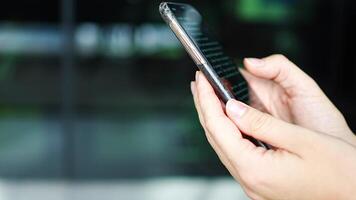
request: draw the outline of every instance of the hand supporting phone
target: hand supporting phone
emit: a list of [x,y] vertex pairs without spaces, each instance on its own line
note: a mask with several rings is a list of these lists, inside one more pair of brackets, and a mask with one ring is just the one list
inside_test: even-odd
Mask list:
[[[221,45],[210,32],[203,22],[202,17],[196,9],[190,5],[186,4],[164,2],[160,4],[159,9],[162,17],[172,30],[180,41],[199,69],[206,77],[224,103],[226,103],[231,99],[237,99],[247,104],[249,103],[249,92],[247,82],[240,73],[236,65],[232,59],[225,54]],[[243,136],[255,144],[269,149],[269,146],[251,137]]]

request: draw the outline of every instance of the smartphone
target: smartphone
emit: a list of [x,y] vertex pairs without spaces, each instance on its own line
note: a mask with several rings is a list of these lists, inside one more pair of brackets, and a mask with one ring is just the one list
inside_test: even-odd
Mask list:
[[[224,51],[222,46],[215,38],[203,21],[201,14],[192,6],[188,4],[166,2],[162,2],[159,7],[160,14],[164,20],[170,27],[178,39],[182,44],[201,72],[203,73],[215,90],[217,94],[224,103],[226,103],[231,99],[237,99],[249,105],[249,90],[247,82],[240,73],[233,59],[228,56]],[[269,146],[260,141],[250,137],[244,136],[256,145],[269,149]]]

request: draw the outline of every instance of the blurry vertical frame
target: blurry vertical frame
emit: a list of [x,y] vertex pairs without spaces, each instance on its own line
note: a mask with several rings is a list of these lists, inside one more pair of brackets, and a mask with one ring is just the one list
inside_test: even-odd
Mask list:
[[[222,46],[215,38],[204,23],[200,14],[195,8],[188,4],[166,2],[162,2],[160,5],[159,10],[163,19],[170,27],[200,70],[205,76],[213,87],[222,101],[226,103],[231,99],[237,99],[247,104],[250,102],[250,97],[248,84],[239,71],[234,61],[224,51]],[[248,139],[256,145],[269,149],[269,145],[250,137],[244,135],[245,138]]]

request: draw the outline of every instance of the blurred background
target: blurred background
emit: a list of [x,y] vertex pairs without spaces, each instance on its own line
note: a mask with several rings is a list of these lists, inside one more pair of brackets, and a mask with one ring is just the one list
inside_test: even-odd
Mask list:
[[[208,144],[201,129],[194,109],[189,87],[196,68],[177,40],[161,19],[158,10],[159,1],[143,0],[53,0],[49,1],[33,0],[3,1],[0,7],[0,199],[184,199],[246,199],[237,183],[232,180]],[[178,1],[191,3],[199,10],[225,47],[228,53],[240,62],[245,57],[261,57],[276,53],[283,53],[312,76],[345,115],[352,129],[356,130],[355,83],[356,72],[355,39],[356,2],[351,0],[238,0],[206,1]]]

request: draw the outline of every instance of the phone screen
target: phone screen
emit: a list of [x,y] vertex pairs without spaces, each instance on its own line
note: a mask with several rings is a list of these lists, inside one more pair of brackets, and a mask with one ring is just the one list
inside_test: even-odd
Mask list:
[[168,6],[183,29],[186,33],[203,55],[207,61],[213,69],[226,89],[237,99],[246,103],[249,103],[249,93],[248,86],[245,80],[240,73],[235,63],[224,51],[220,43],[216,40],[214,36],[209,30],[207,26],[205,25],[199,12],[191,6],[186,4],[182,4],[168,3]]

